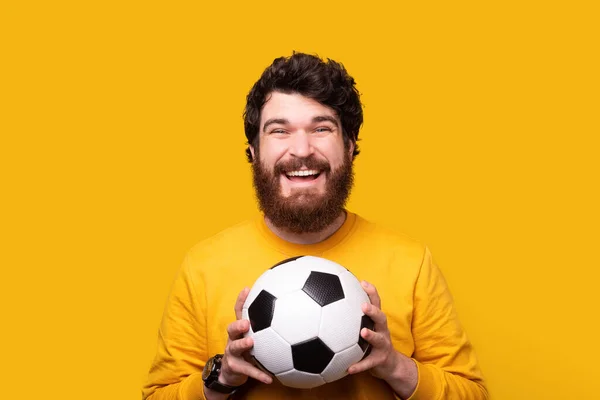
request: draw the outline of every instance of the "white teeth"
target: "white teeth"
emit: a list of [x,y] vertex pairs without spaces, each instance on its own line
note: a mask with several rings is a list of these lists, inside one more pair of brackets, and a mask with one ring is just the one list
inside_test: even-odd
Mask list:
[[287,176],[303,176],[316,175],[320,172],[316,170],[301,170],[299,171],[291,171],[286,173]]

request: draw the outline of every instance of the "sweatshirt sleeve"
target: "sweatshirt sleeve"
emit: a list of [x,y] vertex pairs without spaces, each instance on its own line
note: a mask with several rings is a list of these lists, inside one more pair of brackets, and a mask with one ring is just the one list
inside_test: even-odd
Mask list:
[[188,254],[173,284],[163,315],[158,334],[158,342],[156,355],[152,363],[147,380],[142,389],[142,400],[197,400],[204,399],[202,371],[207,359],[206,322],[205,314],[206,306],[203,281],[200,275],[191,273],[191,262]]
[[435,400],[439,399],[450,400],[479,400],[488,399],[488,393],[473,349],[459,321],[452,298],[442,273],[432,260],[429,249],[425,248],[424,256],[414,291],[414,307],[412,329],[415,346],[413,357],[418,369],[418,385],[409,400]]

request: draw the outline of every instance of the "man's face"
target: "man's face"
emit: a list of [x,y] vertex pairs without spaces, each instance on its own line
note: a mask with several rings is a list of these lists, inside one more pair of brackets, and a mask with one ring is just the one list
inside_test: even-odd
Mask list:
[[353,180],[352,161],[353,143],[344,144],[341,123],[334,110],[302,95],[273,92],[263,108],[261,115],[258,149],[251,148],[253,159],[254,184],[261,209],[274,225],[297,233],[316,232],[325,228],[339,216],[349,195]]

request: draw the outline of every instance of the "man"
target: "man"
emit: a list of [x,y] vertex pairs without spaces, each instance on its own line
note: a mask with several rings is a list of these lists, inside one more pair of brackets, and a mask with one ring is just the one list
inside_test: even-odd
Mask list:
[[[143,391],[144,399],[216,400],[230,398],[275,399],[486,399],[488,395],[472,348],[458,320],[447,286],[428,249],[413,240],[379,227],[344,209],[353,181],[353,160],[358,154],[357,141],[362,119],[362,107],[353,79],[339,63],[296,52],[288,58],[278,58],[264,72],[249,93],[244,118],[248,149],[261,216],[254,220],[240,224],[200,243],[189,252],[170,294],[159,333],[158,351]],[[284,259],[300,255],[313,255],[326,258],[345,266],[359,278],[372,303],[363,305],[363,310],[375,323],[374,330],[362,329],[361,336],[373,346],[370,355],[349,368],[346,378],[309,390],[293,389],[284,386],[250,362],[248,354],[253,345],[252,339],[242,337],[250,322],[241,318],[241,310],[251,285],[266,269]]]

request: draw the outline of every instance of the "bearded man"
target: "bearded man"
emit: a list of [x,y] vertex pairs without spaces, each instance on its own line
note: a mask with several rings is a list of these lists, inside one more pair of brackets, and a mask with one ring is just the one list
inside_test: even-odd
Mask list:
[[[353,182],[353,160],[359,153],[357,142],[363,120],[362,107],[354,80],[340,63],[301,53],[279,58],[267,68],[248,94],[244,117],[248,159],[252,167],[254,184],[261,213],[257,219],[244,222],[200,243],[189,252],[171,291],[159,333],[158,350],[143,391],[143,399],[215,400],[231,398],[258,399],[488,399],[488,394],[473,349],[460,324],[447,286],[427,247],[403,235],[388,231],[345,209]],[[242,306],[254,281],[268,268],[284,259],[302,255],[311,255],[327,258],[344,266],[363,279],[362,284],[372,303],[362,309],[375,323],[374,330],[364,328],[360,334],[371,346],[371,352],[364,359],[350,367],[345,378],[308,390],[287,388],[251,362],[248,353],[253,345],[252,338],[242,337],[249,329],[249,321],[242,319]],[[233,321],[232,306],[238,319]]]

